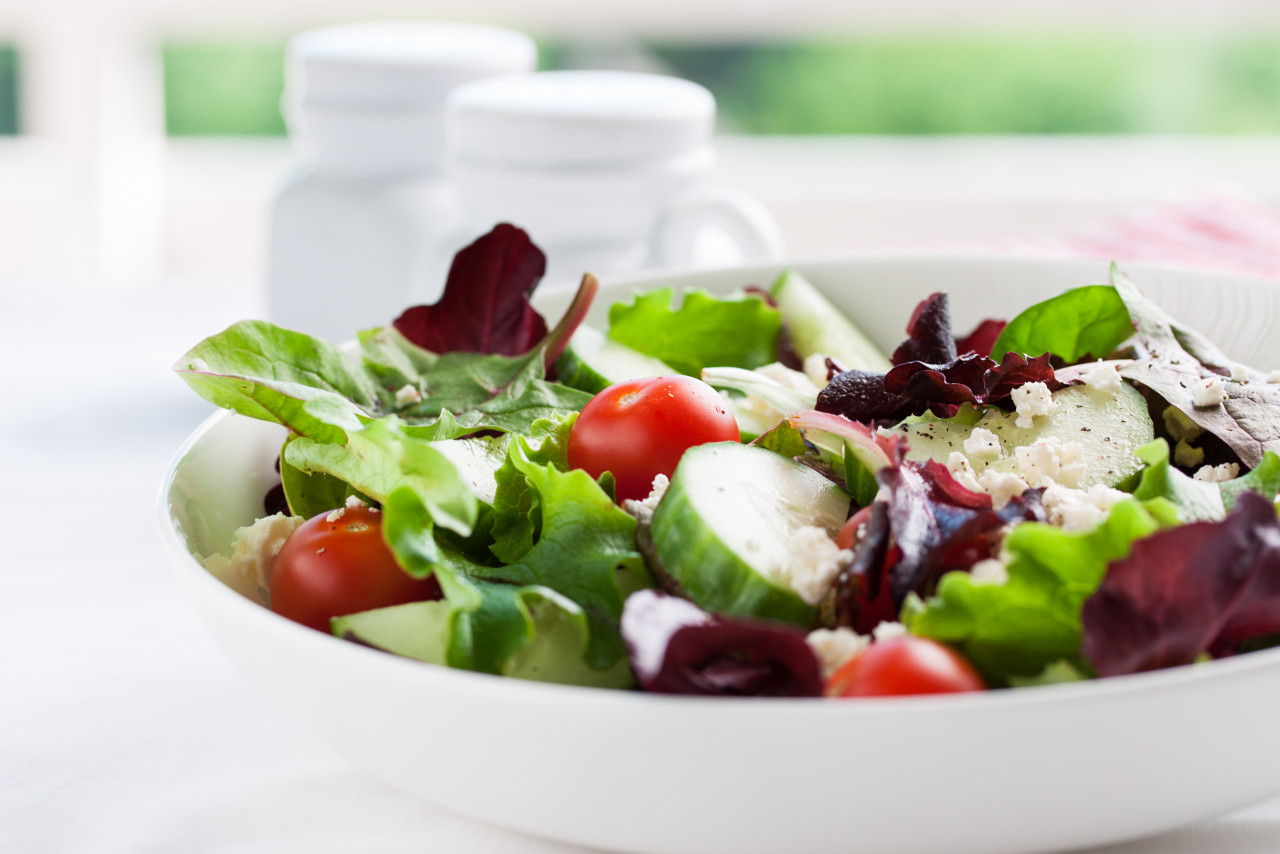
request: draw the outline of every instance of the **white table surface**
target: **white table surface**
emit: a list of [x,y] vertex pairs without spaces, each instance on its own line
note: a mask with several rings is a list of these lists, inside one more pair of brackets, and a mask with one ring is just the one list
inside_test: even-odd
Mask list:
[[[7,854],[182,854],[200,852],[335,854],[402,852],[553,854],[581,850],[492,828],[418,801],[349,766],[272,709],[224,660],[177,588],[159,543],[154,503],[162,474],[183,437],[210,411],[168,368],[194,342],[239,318],[260,314],[260,301],[252,290],[213,287],[81,292],[0,282],[0,362],[5,368],[0,409],[0,525],[0,852]],[[1155,839],[1100,850],[1111,854],[1262,854],[1280,851],[1280,804],[1277,800]]]

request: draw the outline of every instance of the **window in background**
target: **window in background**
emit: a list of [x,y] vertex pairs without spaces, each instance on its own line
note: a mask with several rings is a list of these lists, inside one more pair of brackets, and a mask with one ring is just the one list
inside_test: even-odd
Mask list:
[[165,126],[168,136],[271,136],[284,134],[285,128],[280,112],[280,99],[284,83],[284,48],[280,43],[222,43],[168,42],[162,46]]
[[0,136],[12,136],[20,133],[19,112],[19,88],[20,56],[16,47],[10,44],[0,44]]
[[[1280,132],[1280,32],[1253,35],[1159,36],[1009,35],[886,36],[803,42],[735,44],[689,42],[623,45],[612,51],[567,41],[543,42],[543,67],[614,67],[664,70],[706,85],[719,101],[722,129],[750,134],[1119,134],[1130,133],[1215,134]],[[284,133],[278,105],[283,83],[281,44],[182,43],[164,45],[166,126],[170,135],[263,135]]]

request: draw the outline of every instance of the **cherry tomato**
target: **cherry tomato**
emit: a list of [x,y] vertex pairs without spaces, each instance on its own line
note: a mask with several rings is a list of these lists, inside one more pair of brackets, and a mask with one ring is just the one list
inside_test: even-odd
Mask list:
[[875,643],[839,669],[827,682],[826,695],[836,697],[886,696],[951,693],[985,690],[985,684],[972,665],[949,647],[928,639],[905,635]]
[[567,448],[569,467],[583,469],[596,478],[609,470],[616,480],[617,500],[645,498],[651,490],[653,478],[659,474],[671,475],[687,448],[711,442],[740,440],[736,420],[719,394],[708,385],[694,378],[679,375],[643,378],[615,384],[597,394],[585,406],[571,430]]
[[272,611],[307,626],[328,633],[331,618],[370,609],[439,598],[441,594],[438,582],[433,578],[422,580],[412,578],[398,565],[382,536],[380,513],[364,506],[318,515],[304,522],[287,540],[276,558],[270,583],[270,602]]

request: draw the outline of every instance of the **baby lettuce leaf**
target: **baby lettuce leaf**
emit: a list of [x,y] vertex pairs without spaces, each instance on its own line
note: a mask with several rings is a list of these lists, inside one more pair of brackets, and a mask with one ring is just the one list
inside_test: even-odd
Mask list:
[[622,619],[622,630],[638,682],[645,690],[657,693],[714,696],[765,696],[810,697],[822,696],[822,682],[819,665],[801,630],[787,624],[712,616],[687,600],[646,589],[628,597]]
[[535,347],[547,333],[546,322],[532,307],[528,299],[545,272],[546,258],[524,231],[504,222],[455,255],[442,297],[436,304],[411,307],[395,320],[394,327],[410,341],[422,348],[438,354],[460,351],[520,355]]
[[1138,483],[1130,490],[1137,499],[1146,500],[1159,497],[1168,500],[1177,508],[1179,521],[1184,523],[1199,520],[1220,520],[1226,516],[1227,510],[1220,485],[1196,480],[1171,465],[1168,443],[1162,437],[1138,449],[1135,453],[1147,466],[1137,474]]
[[[1274,386],[1268,386],[1265,375],[1245,365],[1247,383],[1227,381],[1235,362],[1200,334],[1182,325],[1141,293],[1131,279],[1112,265],[1112,281],[1136,326],[1138,343],[1143,356],[1119,368],[1122,376],[1151,389],[1201,427],[1224,441],[1248,468],[1257,468],[1267,450],[1280,452],[1280,411]],[[1228,397],[1224,403],[1206,407],[1196,407],[1191,389],[1202,380],[1210,378],[1222,381]]]
[[1135,543],[1127,557],[1112,562],[1098,588],[1083,606],[1083,654],[1099,676],[1112,676],[1192,663],[1206,652],[1230,652],[1246,641],[1280,633],[1280,525],[1273,502],[1252,492],[1240,493],[1232,512],[1221,522],[1198,522],[1162,531]]
[[624,652],[618,630],[623,601],[631,590],[652,585],[635,543],[635,519],[619,508],[603,487],[582,470],[560,471],[552,464],[539,464],[525,455],[519,438],[510,445],[508,460],[523,474],[530,489],[535,492],[541,518],[541,528],[533,545],[514,563],[480,570],[485,579],[520,585],[548,586],[577,603],[585,611],[591,630],[587,661],[595,668],[604,669],[614,665]]
[[978,580],[963,572],[950,572],[939,581],[936,595],[924,601],[915,600],[904,610],[903,619],[912,633],[944,642],[960,650],[988,679],[1001,684],[1015,677],[1034,677],[1057,660],[1078,660],[1082,637],[1081,608],[1103,578],[1110,562],[1128,555],[1135,541],[1155,533],[1163,524],[1152,509],[1168,519],[1172,509],[1158,499],[1148,505],[1131,498],[1114,506],[1106,520],[1092,531],[1072,534],[1047,524],[1031,523],[1016,526],[1003,545],[1012,558],[1007,567],[1008,581],[999,584]]
[[549,465],[560,471],[567,471],[567,448],[568,436],[576,417],[576,413],[560,420],[544,419],[533,423],[528,437],[515,437],[496,476],[497,486],[494,502],[493,542],[489,549],[503,563],[516,563],[532,548],[541,530],[540,495],[523,472],[530,465]]
[[982,320],[968,335],[956,340],[956,349],[958,354],[974,353],[981,356],[990,356],[994,348],[995,343],[1007,324],[1005,320],[991,319]]
[[371,376],[337,347],[323,340],[260,321],[243,321],[199,343],[175,364],[175,370],[188,385],[206,400],[252,418],[282,424],[294,432],[327,442],[344,442],[346,429],[360,429],[362,417],[368,417],[379,411],[381,391]]
[[[287,452],[282,450],[280,465],[281,482],[289,514],[308,518],[343,506],[347,497],[360,494],[344,481],[339,478],[317,471],[308,473],[286,461]],[[285,447],[302,437],[292,434],[286,439]]]
[[[483,578],[491,568],[436,540],[431,514],[412,489],[401,487],[393,491],[384,505],[384,536],[401,566],[417,577],[432,573],[439,579],[447,607],[435,603],[407,616],[387,608],[351,623],[335,624],[335,633],[396,653],[458,668],[536,680],[603,687],[628,687],[632,679],[624,656],[598,668],[587,661],[593,627],[581,605],[545,586],[508,584]],[[400,624],[442,640],[430,644],[400,635]],[[424,646],[429,657],[420,653]]]
[[659,359],[686,375],[700,377],[702,369],[708,367],[733,367],[751,370],[775,361],[781,325],[781,314],[757,296],[747,295],[719,298],[702,291],[686,291],[679,306],[673,308],[674,291],[670,287],[636,295],[631,304],[615,304],[610,308],[608,337],[642,353]]
[[852,421],[889,424],[929,412],[936,417],[951,418],[965,405],[992,405],[1010,408],[1011,391],[1027,383],[1045,383],[1052,393],[1066,384],[1057,379],[1047,354],[1027,360],[1020,353],[1006,352],[999,362],[975,351],[956,356],[956,341],[951,332],[951,317],[945,293],[934,293],[917,306],[906,331],[909,337],[893,353],[893,367],[885,375],[856,369],[836,374],[818,396],[817,411],[841,415]]
[[398,419],[391,417],[370,422],[361,429],[349,431],[344,444],[322,443],[303,437],[288,443],[284,451],[284,462],[306,473],[319,472],[338,478],[368,496],[382,502],[399,486],[411,490],[428,509],[435,522],[463,536],[470,534],[478,516],[479,503],[472,489],[458,471],[457,466],[427,439],[412,435]]
[[894,350],[891,361],[893,365],[901,365],[910,362],[921,362],[935,364],[951,362],[959,356],[951,325],[948,294],[944,292],[935,292],[917,304],[906,328],[908,338]]
[[1031,356],[1050,353],[1070,364],[1088,357],[1104,358],[1134,333],[1134,326],[1125,303],[1114,287],[1107,285],[1093,285],[1073,289],[1031,306],[1011,320],[993,344],[991,351],[1002,355],[1008,351]]
[[1168,444],[1164,439],[1158,439],[1134,452],[1146,465],[1126,487],[1135,497],[1145,500],[1158,497],[1164,498],[1177,507],[1181,522],[1222,520],[1233,507],[1241,494],[1247,491],[1257,493],[1270,500],[1274,500],[1280,490],[1280,456],[1271,451],[1265,453],[1262,460],[1254,470],[1229,481],[1213,483],[1196,480],[1171,465]]

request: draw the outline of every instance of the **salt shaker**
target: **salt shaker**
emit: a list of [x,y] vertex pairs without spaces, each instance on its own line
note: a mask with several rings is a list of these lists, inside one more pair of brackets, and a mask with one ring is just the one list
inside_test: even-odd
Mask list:
[[712,93],[692,82],[661,75],[597,71],[558,71],[492,78],[467,84],[451,92],[447,103],[445,168],[457,192],[459,215],[457,232],[433,249],[416,284],[415,301],[432,302],[439,296],[452,254],[500,221],[511,222],[525,229],[546,254],[548,267],[543,287],[556,288],[574,285],[585,271],[606,274],[693,264],[700,235],[713,226],[732,238],[743,261],[779,258],[783,245],[775,222],[759,203],[737,191],[703,191],[702,184],[716,157],[712,139],[716,107]]
[[459,85],[484,77],[533,71],[537,48],[528,36],[500,28],[444,23],[379,23],[332,27],[304,32],[289,42],[286,91],[283,108],[297,155],[278,193],[271,213],[268,268],[268,313],[275,323],[335,340],[346,340],[358,329],[390,322],[408,303],[410,283],[424,243],[452,226],[455,206],[441,167],[444,103],[449,92]]

